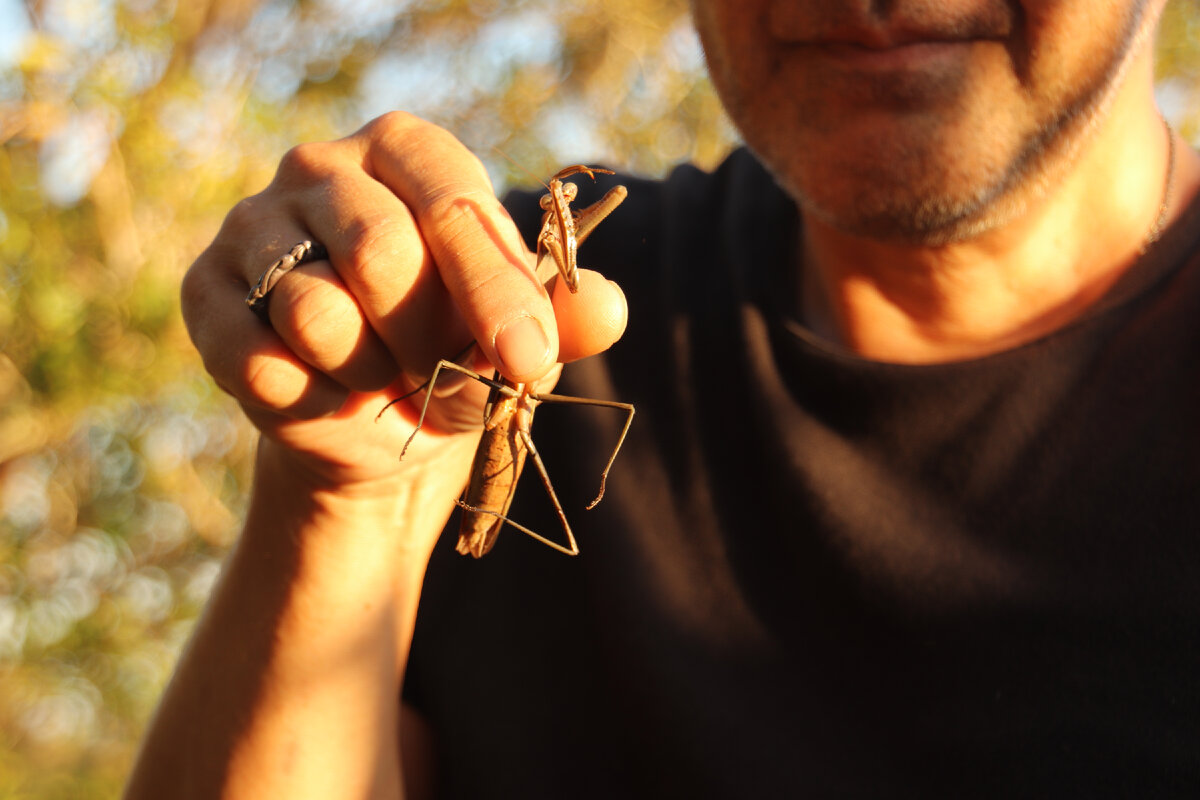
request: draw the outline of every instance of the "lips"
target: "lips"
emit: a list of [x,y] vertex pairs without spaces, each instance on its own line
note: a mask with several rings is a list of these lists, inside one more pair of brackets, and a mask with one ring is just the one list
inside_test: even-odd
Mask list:
[[857,25],[829,25],[803,32],[790,30],[775,40],[790,52],[802,55],[814,65],[821,63],[841,69],[872,72],[891,70],[902,71],[935,69],[942,70],[961,66],[973,47],[982,43],[996,43],[999,37],[977,34],[978,25],[908,26]]
[[822,47],[852,47],[870,51],[886,51],[913,45],[965,43],[970,41],[1003,39],[1013,31],[1013,19],[1006,3],[995,0],[982,0],[969,7],[964,5],[895,2],[887,14],[876,14],[854,9],[853,4],[778,0],[769,4],[766,25],[768,35],[777,42],[787,45],[808,45]]
[[973,42],[957,40],[936,40],[928,41],[917,39],[909,41],[889,43],[885,45],[864,45],[857,42],[846,43],[838,41],[804,44],[803,49],[827,61],[860,70],[876,70],[899,71],[930,67],[936,62],[963,56]]
[[857,30],[832,31],[806,41],[802,40],[790,42],[794,44],[850,48],[872,51],[886,51],[913,45],[961,42],[968,40],[959,35],[933,31],[919,31],[868,29],[855,29]]

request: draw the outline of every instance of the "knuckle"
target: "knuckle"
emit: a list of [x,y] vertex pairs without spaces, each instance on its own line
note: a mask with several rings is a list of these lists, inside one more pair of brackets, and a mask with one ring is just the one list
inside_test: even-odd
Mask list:
[[259,194],[241,199],[231,209],[226,216],[214,246],[222,240],[227,239],[242,241],[248,234],[262,229],[264,220],[267,215],[264,209],[265,204],[263,196]]
[[406,149],[421,149],[431,146],[462,146],[448,130],[425,119],[405,111],[390,111],[368,122],[362,130],[371,139],[386,143],[402,143],[407,145]]
[[302,359],[319,367],[335,366],[346,359],[352,343],[360,339],[363,325],[361,314],[351,302],[339,302],[335,293],[328,288],[317,285],[301,291],[289,299],[287,325],[293,345]]
[[280,162],[276,177],[277,182],[288,184],[305,184],[317,182],[329,173],[332,155],[330,143],[302,143],[292,147],[285,153]]
[[239,371],[234,379],[239,388],[233,392],[234,397],[243,403],[278,412],[294,408],[314,386],[317,379],[306,373],[304,368],[283,358],[265,353],[252,355],[241,362]]
[[231,209],[226,218],[236,223],[254,222],[262,216],[263,197],[260,193],[242,198]]
[[202,273],[202,263],[206,260],[203,253],[185,273],[180,285],[180,293],[181,311],[190,332],[194,326],[195,315],[207,300],[206,281]]
[[440,186],[435,184],[431,196],[435,198],[446,193],[461,195],[478,195],[480,199],[497,203],[491,180],[486,167],[476,154],[468,149],[449,131],[437,129],[443,138],[444,149],[455,152],[453,176],[449,178]]
[[234,385],[230,393],[241,401],[264,408],[276,408],[286,404],[280,398],[280,385],[284,377],[280,373],[280,362],[276,359],[252,356],[241,362],[241,367],[234,379]]
[[424,120],[408,112],[394,109],[370,120],[359,132],[369,138],[385,139],[395,135],[402,135],[418,130],[422,127],[433,127]]
[[493,194],[475,184],[456,181],[447,181],[429,192],[426,196],[422,215],[424,219],[423,226],[432,230],[445,242],[452,240],[468,240],[481,234],[495,215],[498,203]]
[[407,112],[393,111],[376,118],[365,125],[361,132],[373,144],[403,155],[409,167],[426,176],[433,176],[447,169],[446,165],[451,163],[453,170],[467,170],[473,183],[491,187],[490,177],[483,162],[473,153],[449,130]]
[[244,405],[296,418],[305,418],[322,415],[338,408],[348,395],[348,390],[320,373],[316,373],[288,359],[265,353],[251,356],[243,361],[233,381],[234,389],[231,394]]
[[368,276],[382,264],[394,265],[403,250],[404,231],[394,218],[384,213],[370,213],[359,216],[347,224],[343,234],[338,260],[338,269],[360,277]]

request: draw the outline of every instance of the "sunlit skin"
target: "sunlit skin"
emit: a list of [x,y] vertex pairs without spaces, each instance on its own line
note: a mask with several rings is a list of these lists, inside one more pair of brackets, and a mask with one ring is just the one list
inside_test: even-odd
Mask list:
[[[867,357],[908,362],[951,360],[1004,349],[1051,331],[1082,312],[1132,264],[1159,212],[1167,167],[1167,136],[1152,95],[1151,34],[1164,0],[1133,0],[1081,3],[1046,0],[823,2],[816,0],[715,0],[693,4],[714,81],[746,140],[804,209],[806,222],[805,317],[819,332]],[[1196,157],[1189,151],[1179,154],[1176,202],[1195,187]]]
[[[470,381],[445,386],[403,462],[396,456],[412,433],[418,409],[401,403],[376,424],[379,409],[472,339],[480,345],[479,370],[494,364],[512,381],[554,383],[556,362],[597,354],[619,338],[625,326],[625,296],[602,276],[581,270],[579,292],[547,291],[478,161],[444,130],[404,114],[389,114],[340,141],[293,148],[268,189],[238,205],[183,282],[183,314],[206,367],[264,433],[246,525],[154,719],[126,797],[402,797],[430,796],[425,777],[436,760],[428,728],[397,702],[428,557],[468,476],[485,389]],[[861,357],[928,363],[977,356],[1028,341],[1074,319],[1135,262],[1161,207],[1169,141],[1153,100],[1149,33],[1166,0],[693,0],[715,81],[745,137],[805,210],[802,317],[819,335]],[[291,272],[272,296],[269,327],[246,310],[242,298],[266,265],[306,237],[324,243],[331,258]],[[1200,182],[1196,154],[1180,146],[1171,215],[1186,204]]]
[[[535,261],[495,194],[479,161],[444,130],[403,113],[391,113],[342,140],[298,146],[284,158],[270,187],[238,204],[184,279],[183,314],[207,369],[263,433],[245,528],[159,710],[129,785],[127,797],[400,797],[399,741],[403,730],[407,796],[420,796],[418,775],[431,764],[412,714],[402,714],[397,700],[426,562],[465,484],[475,450],[487,387],[470,380],[440,382],[424,428],[400,460],[421,408],[409,401],[378,411],[428,376],[437,360],[478,342],[477,370],[490,374],[493,363],[510,379],[550,391],[564,362],[601,352],[621,336],[627,308],[621,289],[596,272],[580,269],[577,294],[558,281],[548,291],[534,273]],[[291,271],[271,293],[269,327],[247,310],[242,298],[268,263],[306,237],[324,243],[331,258]]]

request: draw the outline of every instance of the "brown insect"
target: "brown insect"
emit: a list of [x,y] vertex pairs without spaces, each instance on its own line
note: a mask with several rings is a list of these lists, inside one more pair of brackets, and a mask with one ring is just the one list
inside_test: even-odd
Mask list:
[[570,205],[576,198],[578,191],[575,183],[563,183],[561,179],[576,174],[584,173],[594,180],[596,172],[614,174],[611,170],[581,165],[574,165],[562,169],[551,178],[547,187],[549,192],[540,199],[540,205],[544,212],[542,227],[537,240],[538,247],[536,271],[540,272],[545,258],[551,255],[559,272],[572,294],[578,290],[577,246],[583,242],[600,221],[606,218],[628,195],[625,186],[616,186],[596,203],[578,212],[571,211]]
[[[442,359],[426,383],[388,405],[428,388],[416,427],[402,451],[401,458],[423,423],[438,375],[447,370],[463,374],[492,387],[484,412],[484,430],[478,446],[467,488],[457,504],[464,510],[456,550],[479,558],[492,548],[504,522],[562,553],[576,556],[579,551],[573,532],[530,434],[535,408],[543,402],[599,406],[625,410],[626,418],[620,436],[603,470],[598,495],[586,508],[591,509],[603,498],[607,476],[630,427],[635,409],[629,403],[533,392],[526,384],[512,383],[496,372],[491,380],[451,360]],[[554,261],[558,274],[573,293],[578,289],[577,248],[628,195],[625,186],[616,186],[594,204],[576,212],[569,206],[577,196],[577,186],[562,179],[581,172],[594,179],[595,173],[614,174],[608,169],[575,165],[562,169],[551,178],[540,204],[545,213],[537,242],[537,271],[548,257]],[[527,455],[531,456],[564,530],[566,545],[556,542],[507,517]]]

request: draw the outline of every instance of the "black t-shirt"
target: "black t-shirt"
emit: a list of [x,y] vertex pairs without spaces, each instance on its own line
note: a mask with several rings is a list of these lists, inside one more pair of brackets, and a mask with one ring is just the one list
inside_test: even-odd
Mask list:
[[[1200,202],[1190,210],[1095,309],[1054,334],[1008,352],[947,365],[899,366],[860,360],[816,340],[796,320],[792,270],[798,222],[794,207],[751,156],[739,151],[712,175],[682,167],[663,182],[624,180],[630,197],[579,251],[580,263],[618,279],[630,301],[629,332],[609,353],[569,366],[559,393],[630,401],[639,411],[599,507],[584,512],[622,419],[614,410],[542,406],[533,433],[583,551],[570,559],[508,527],[492,553],[478,561],[455,554],[451,529],[434,555],[423,596],[404,694],[429,717],[438,741],[441,789],[451,797],[1200,797]],[[511,516],[545,535],[560,532],[536,475],[528,469]],[[532,237],[541,215],[534,194],[510,197],[510,211]],[[584,178],[582,203],[597,194]]]

